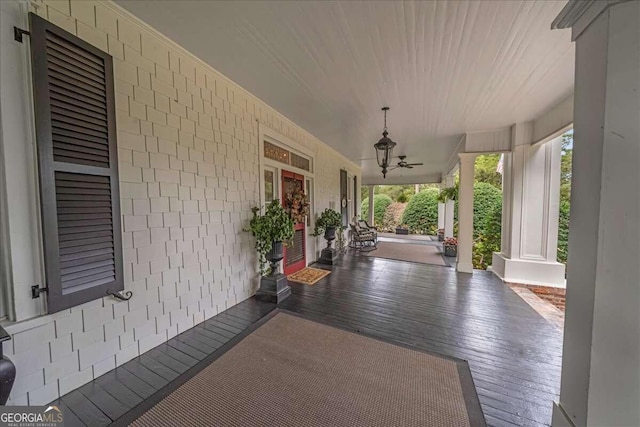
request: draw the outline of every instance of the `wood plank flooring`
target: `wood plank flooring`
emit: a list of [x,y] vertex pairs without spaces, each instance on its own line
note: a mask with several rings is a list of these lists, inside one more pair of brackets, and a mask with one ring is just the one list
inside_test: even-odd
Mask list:
[[[346,254],[334,268],[332,273],[313,286],[292,283],[293,294],[279,307],[301,314],[305,317],[435,352],[468,360],[487,422],[490,426],[545,426],[550,424],[552,404],[558,397],[562,342],[561,332],[539,315],[517,295],[489,273],[477,271],[472,275],[456,273],[455,269]],[[55,403],[66,409],[65,420],[69,426],[101,426],[109,424],[154,394],[275,308],[275,304],[269,304],[250,299],[208,320],[59,399]]]

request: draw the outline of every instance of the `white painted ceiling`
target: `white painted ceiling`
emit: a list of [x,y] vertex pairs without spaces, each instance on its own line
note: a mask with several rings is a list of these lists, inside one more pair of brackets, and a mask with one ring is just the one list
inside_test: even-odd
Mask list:
[[573,91],[574,50],[569,31],[551,31],[549,26],[567,1],[544,0],[383,2],[329,1],[178,1],[116,0],[119,4],[196,55],[301,126],[363,167],[363,183],[383,183],[372,145],[380,138],[383,120],[380,108],[385,105],[391,107],[388,118],[390,137],[398,143],[395,154],[406,154],[408,162],[424,162],[424,166],[411,169],[398,169],[388,174],[385,183],[438,181],[464,132],[495,129],[534,119]]

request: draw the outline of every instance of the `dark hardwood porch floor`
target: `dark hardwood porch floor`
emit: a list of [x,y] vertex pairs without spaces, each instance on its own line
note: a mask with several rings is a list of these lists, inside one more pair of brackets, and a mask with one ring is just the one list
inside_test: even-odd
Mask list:
[[[541,426],[550,424],[552,403],[558,397],[562,342],[561,333],[538,314],[518,296],[490,273],[478,271],[472,275],[456,273],[454,269],[347,254],[326,278],[313,286],[292,284],[293,294],[279,307],[302,314],[306,317],[439,353],[468,360],[487,423],[492,426]],[[59,399],[55,403],[66,409],[64,421],[70,425],[106,426],[152,395],[273,309],[275,305],[249,299],[199,325]]]

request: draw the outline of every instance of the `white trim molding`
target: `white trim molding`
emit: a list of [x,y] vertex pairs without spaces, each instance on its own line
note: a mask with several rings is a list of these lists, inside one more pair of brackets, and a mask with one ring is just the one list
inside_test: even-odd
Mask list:
[[574,42],[590,24],[602,13],[610,7],[614,5],[629,0],[570,0],[561,11],[559,15],[552,22],[551,29],[561,29],[572,28],[572,39]]

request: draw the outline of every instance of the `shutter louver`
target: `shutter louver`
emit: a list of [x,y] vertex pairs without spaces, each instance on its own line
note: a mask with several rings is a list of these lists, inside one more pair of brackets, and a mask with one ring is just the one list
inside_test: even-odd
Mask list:
[[110,282],[115,279],[112,211],[110,182],[108,177],[55,172],[56,189],[61,285],[64,291],[79,287],[93,286]]
[[51,119],[54,161],[109,167],[109,141],[106,107],[104,63],[90,52],[82,51],[55,34],[46,33],[46,49],[51,109]]
[[104,296],[107,289],[123,290],[121,237],[112,60],[110,56],[41,18],[31,13],[31,39],[42,214],[49,312],[56,312]]

